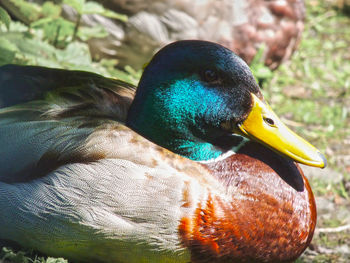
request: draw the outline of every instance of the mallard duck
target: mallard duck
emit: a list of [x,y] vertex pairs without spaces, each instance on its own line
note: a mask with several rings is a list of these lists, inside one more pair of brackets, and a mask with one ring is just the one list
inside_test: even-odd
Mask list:
[[245,62],[231,51],[215,43],[192,40],[172,43],[158,52],[146,67],[136,90],[129,84],[90,73],[37,67],[8,65],[0,68],[0,211],[0,239],[17,243],[49,255],[65,257],[75,262],[126,262],[130,263],[151,262],[201,263],[238,262],[292,262],[305,250],[312,238],[316,220],[315,200],[308,182],[295,161],[317,167],[325,167],[327,161],[318,150],[284,126],[265,101],[253,76]]
[[[129,15],[127,23],[116,21],[96,15],[83,16],[82,22],[89,26],[103,25],[110,35],[102,40],[97,38],[89,40],[90,49],[96,57],[108,57],[117,58],[121,66],[130,65],[138,70],[156,50],[173,41],[185,39],[199,39],[212,41],[222,44],[235,52],[249,64],[253,59],[261,47],[264,49],[262,60],[268,66],[273,69],[277,68],[282,62],[288,59],[297,47],[304,27],[305,9],[303,0],[281,0],[277,1],[263,0],[241,0],[237,1],[227,0],[220,1],[210,0],[183,0],[179,1],[169,0],[146,1],[132,0],[115,0],[109,1],[97,0],[112,10]],[[66,5],[64,9],[67,16],[74,20],[75,12]]]
[[[281,63],[289,58],[297,47],[304,27],[305,9],[303,0],[281,0],[277,1],[263,0],[223,0],[219,1],[215,0],[127,0],[95,0],[108,8],[117,12],[125,14],[129,17],[128,21],[113,20],[96,14],[83,15],[81,19],[82,24],[90,27],[101,26],[108,32],[108,36],[104,38],[92,38],[88,42],[91,51],[95,58],[116,58],[119,62],[118,66],[122,67],[129,65],[136,69],[140,69],[156,51],[165,45],[177,40],[190,39],[198,39],[207,40],[219,43],[232,50],[250,64],[259,50],[263,49],[262,61],[272,69],[277,68]],[[0,0],[0,4],[19,20],[28,23],[26,15],[21,13],[19,4],[7,1]],[[77,21],[77,15],[75,9],[63,4],[63,15],[73,21]],[[45,0],[30,0],[42,4]]]

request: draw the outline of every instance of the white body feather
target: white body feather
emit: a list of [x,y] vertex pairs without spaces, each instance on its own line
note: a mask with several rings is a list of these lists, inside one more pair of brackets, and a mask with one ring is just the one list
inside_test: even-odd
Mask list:
[[[107,159],[95,163],[87,164],[73,164],[62,167],[42,178],[37,179],[29,183],[22,183],[12,184],[0,183],[0,207],[2,208],[0,220],[0,238],[20,241],[21,245],[38,249],[54,255],[66,255],[78,261],[83,260],[97,260],[102,259],[107,262],[189,262],[189,254],[181,246],[178,234],[178,228],[181,217],[193,212],[193,208],[185,208],[181,206],[183,200],[184,178],[175,171],[166,173],[118,159]],[[203,191],[195,187],[197,191],[196,195],[204,195]],[[75,251],[70,256],[70,251]],[[79,254],[79,258],[74,257]]]

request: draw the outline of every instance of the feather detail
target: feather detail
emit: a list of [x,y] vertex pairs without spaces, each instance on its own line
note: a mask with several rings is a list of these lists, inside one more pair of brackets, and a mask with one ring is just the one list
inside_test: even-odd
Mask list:
[[[42,176],[66,163],[81,162],[85,163],[104,158],[104,155],[86,152],[84,145],[88,137],[103,124],[112,122],[114,127],[118,126],[125,121],[134,93],[134,86],[118,80],[110,79],[91,73],[76,71],[70,71],[37,67],[25,67],[10,65],[2,67],[0,78],[0,87],[4,87],[0,93],[0,101],[5,102],[1,106],[13,106],[0,109],[0,148],[0,180],[13,183],[26,181]],[[18,80],[17,74],[21,74],[22,79]],[[49,75],[49,81],[45,80]]]

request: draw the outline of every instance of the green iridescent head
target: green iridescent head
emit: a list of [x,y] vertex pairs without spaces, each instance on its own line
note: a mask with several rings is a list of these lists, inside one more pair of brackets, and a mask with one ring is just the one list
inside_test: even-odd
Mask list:
[[127,122],[128,126],[155,143],[183,156],[198,161],[203,161],[213,159],[228,151],[240,142],[245,137],[263,144],[282,155],[302,163],[319,167],[325,167],[326,161],[324,157],[317,149],[295,134],[284,125],[265,102],[258,86],[249,68],[244,61],[227,48],[214,43],[203,41],[180,41],[171,44],[160,50],[153,58],[145,69],[129,112]]
[[137,90],[135,99],[130,109],[127,123],[133,129],[150,140],[174,152],[195,160],[206,160],[214,158],[230,149],[237,141],[233,140],[232,133],[222,127],[222,123],[238,123],[246,117],[252,106],[251,92],[261,96],[258,86],[245,62],[231,51],[218,44],[202,41],[179,41],[165,47],[156,54],[145,69]]

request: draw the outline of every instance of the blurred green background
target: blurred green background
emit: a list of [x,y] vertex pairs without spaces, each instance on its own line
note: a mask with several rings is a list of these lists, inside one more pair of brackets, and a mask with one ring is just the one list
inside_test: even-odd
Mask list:
[[[301,43],[291,59],[285,62],[276,70],[272,71],[264,65],[259,52],[250,66],[262,87],[265,96],[276,113],[280,115],[285,123],[323,151],[329,160],[329,168],[324,170],[305,168],[305,173],[310,179],[318,207],[318,220],[316,233],[310,247],[297,262],[350,262],[350,14],[350,1],[342,0],[311,0],[306,2],[306,21]],[[0,65],[11,63],[26,65],[37,65],[60,68],[85,70],[128,81],[136,85],[141,74],[141,70],[135,70],[129,66],[118,67],[118,60],[105,58],[97,60],[92,58],[87,42],[91,38],[105,37],[108,32],[101,26],[87,27],[80,25],[79,21],[71,22],[61,16],[61,5],[47,0],[42,6],[22,0],[11,0],[12,8],[21,22],[10,17],[5,8],[0,7]],[[71,6],[79,15],[88,14],[98,14],[123,21],[127,21],[127,16],[107,10],[97,3],[80,0],[64,0],[63,2]],[[0,261],[9,262],[68,262],[63,259],[56,259],[39,256],[31,251],[16,251],[10,248],[3,248],[0,252]]]

